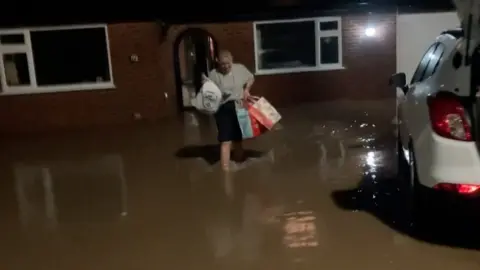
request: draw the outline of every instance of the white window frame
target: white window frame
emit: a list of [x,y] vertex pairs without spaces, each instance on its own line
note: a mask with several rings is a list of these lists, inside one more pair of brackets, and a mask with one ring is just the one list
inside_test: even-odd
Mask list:
[[[0,35],[19,34],[23,34],[25,42],[24,44],[0,44],[0,78],[2,89],[1,87],[0,95],[13,95],[30,94],[77,91],[100,90],[112,89],[115,88],[113,77],[113,73],[111,59],[108,28],[106,24],[95,24],[93,25],[56,26],[54,27],[35,27],[19,29],[0,29]],[[75,30],[76,29],[93,29],[96,28],[103,28],[105,32],[107,50],[108,66],[110,74],[110,80],[105,82],[91,83],[79,83],[64,85],[56,85],[38,86],[36,76],[30,32],[35,31]],[[30,85],[8,86],[6,80],[6,72],[3,59],[3,55],[10,53],[26,53],[30,78]]]
[[[258,21],[253,23],[254,43],[255,65],[255,71],[256,75],[284,74],[289,73],[336,70],[344,69],[343,65],[342,32],[342,22],[341,17],[317,17],[315,18],[289,19],[285,20]],[[260,69],[259,64],[260,42],[259,31],[257,31],[257,26],[265,24],[288,23],[303,22],[307,21],[311,21],[315,23],[316,67],[310,67],[287,68],[269,69]],[[320,38],[322,37],[338,37],[339,46],[338,50],[339,56],[339,63],[331,64],[321,64],[321,45]],[[337,22],[338,29],[334,30],[320,30],[320,23],[325,22],[331,22],[333,21]]]

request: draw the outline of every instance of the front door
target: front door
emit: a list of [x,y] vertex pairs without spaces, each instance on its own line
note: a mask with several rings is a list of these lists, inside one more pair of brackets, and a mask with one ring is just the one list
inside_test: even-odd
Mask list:
[[176,71],[178,80],[177,81],[177,88],[180,93],[181,99],[179,103],[181,111],[192,109],[191,101],[202,86],[202,74],[207,74],[213,67],[215,55],[215,46],[212,38],[206,31],[199,31],[196,29],[192,29],[192,31],[187,30],[181,39],[179,43],[177,59],[178,59],[178,68]]

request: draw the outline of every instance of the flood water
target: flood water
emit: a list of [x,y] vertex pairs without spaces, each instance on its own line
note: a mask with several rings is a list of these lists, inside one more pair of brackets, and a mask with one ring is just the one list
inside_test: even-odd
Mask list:
[[[392,123],[395,101],[376,101],[354,102],[340,101],[306,105],[281,111],[285,119],[274,130],[246,143],[249,159],[230,173],[223,173],[220,168],[214,123],[209,118],[187,113],[182,120],[170,120],[152,124],[45,135],[33,135],[2,139],[0,143],[0,261],[3,269],[13,270],[162,269],[314,269],[371,270],[402,269],[480,269],[480,239],[476,230],[453,230],[442,224],[433,224],[428,232],[415,231],[408,217],[405,181],[397,177],[395,127]],[[458,228],[471,228],[473,220],[458,220]]]

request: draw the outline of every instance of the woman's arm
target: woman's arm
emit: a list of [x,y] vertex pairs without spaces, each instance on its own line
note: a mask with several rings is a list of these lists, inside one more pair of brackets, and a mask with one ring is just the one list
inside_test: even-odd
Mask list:
[[209,80],[217,85],[217,87],[220,87],[219,84],[217,71],[214,69],[212,70],[208,73],[208,77],[205,78],[208,80]]
[[248,79],[245,85],[244,90],[247,91],[247,90],[249,91],[252,86],[254,82],[254,78],[253,76],[249,79]]
[[244,97],[247,98],[250,96],[250,90],[255,80],[254,81],[254,76],[246,67],[242,65],[243,72],[246,80],[246,82],[244,85]]

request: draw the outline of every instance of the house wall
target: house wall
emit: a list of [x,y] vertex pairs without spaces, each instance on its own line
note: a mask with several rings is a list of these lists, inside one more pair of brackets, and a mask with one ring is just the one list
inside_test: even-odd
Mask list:
[[[257,94],[266,96],[270,101],[278,106],[291,106],[303,102],[317,101],[337,99],[372,99],[385,98],[391,96],[386,87],[389,77],[395,70],[395,55],[396,51],[395,36],[395,14],[374,17],[360,16],[347,16],[342,19],[343,33],[343,58],[344,70],[327,71],[272,75],[265,75],[257,76],[255,85],[252,91]],[[237,23],[233,24],[207,26],[207,30],[217,37],[220,47],[230,49],[234,55],[235,60],[244,64],[253,71],[254,67],[253,36],[253,27],[251,23]],[[370,39],[364,35],[366,26],[375,26],[378,35]]]
[[460,23],[458,18],[456,12],[442,12],[440,13],[402,14],[398,15],[397,22],[397,68],[397,72],[405,72],[408,82],[410,81],[421,58],[424,54],[429,46],[432,45],[436,37],[443,31],[449,29],[454,29],[460,26]]
[[[173,65],[173,44],[176,38],[187,26],[172,26],[166,37],[162,37],[160,28],[154,23],[144,23],[127,23],[108,25],[109,33],[114,81],[117,89],[101,91],[81,91],[62,93],[9,96],[0,96],[0,133],[47,131],[62,129],[79,128],[133,122],[136,114],[150,120],[176,115],[177,111],[175,80]],[[379,99],[393,96],[386,86],[389,76],[396,71],[396,16],[393,14],[377,16],[343,16],[343,56],[344,70],[257,76],[253,92],[258,95],[263,95],[278,107],[295,105],[304,102],[341,99]],[[234,55],[235,59],[254,71],[253,27],[251,22],[192,25],[187,27],[200,27],[210,32],[217,40],[220,47],[230,49]],[[364,35],[364,29],[368,26],[376,26],[378,35],[370,39]],[[131,63],[129,59],[131,54],[138,54],[139,62]]]
[[[117,89],[109,90],[102,90],[82,91],[28,95],[0,96],[0,133],[6,133],[48,131],[60,129],[82,128],[110,124],[128,123],[134,119],[133,113],[139,112],[146,119],[153,119],[167,115],[169,104],[165,101],[162,89],[164,88],[165,75],[160,64],[158,27],[153,23],[136,23],[132,24],[115,24],[108,27],[109,32],[113,78]],[[140,61],[136,63],[130,63],[130,55],[134,53],[138,54]]]

